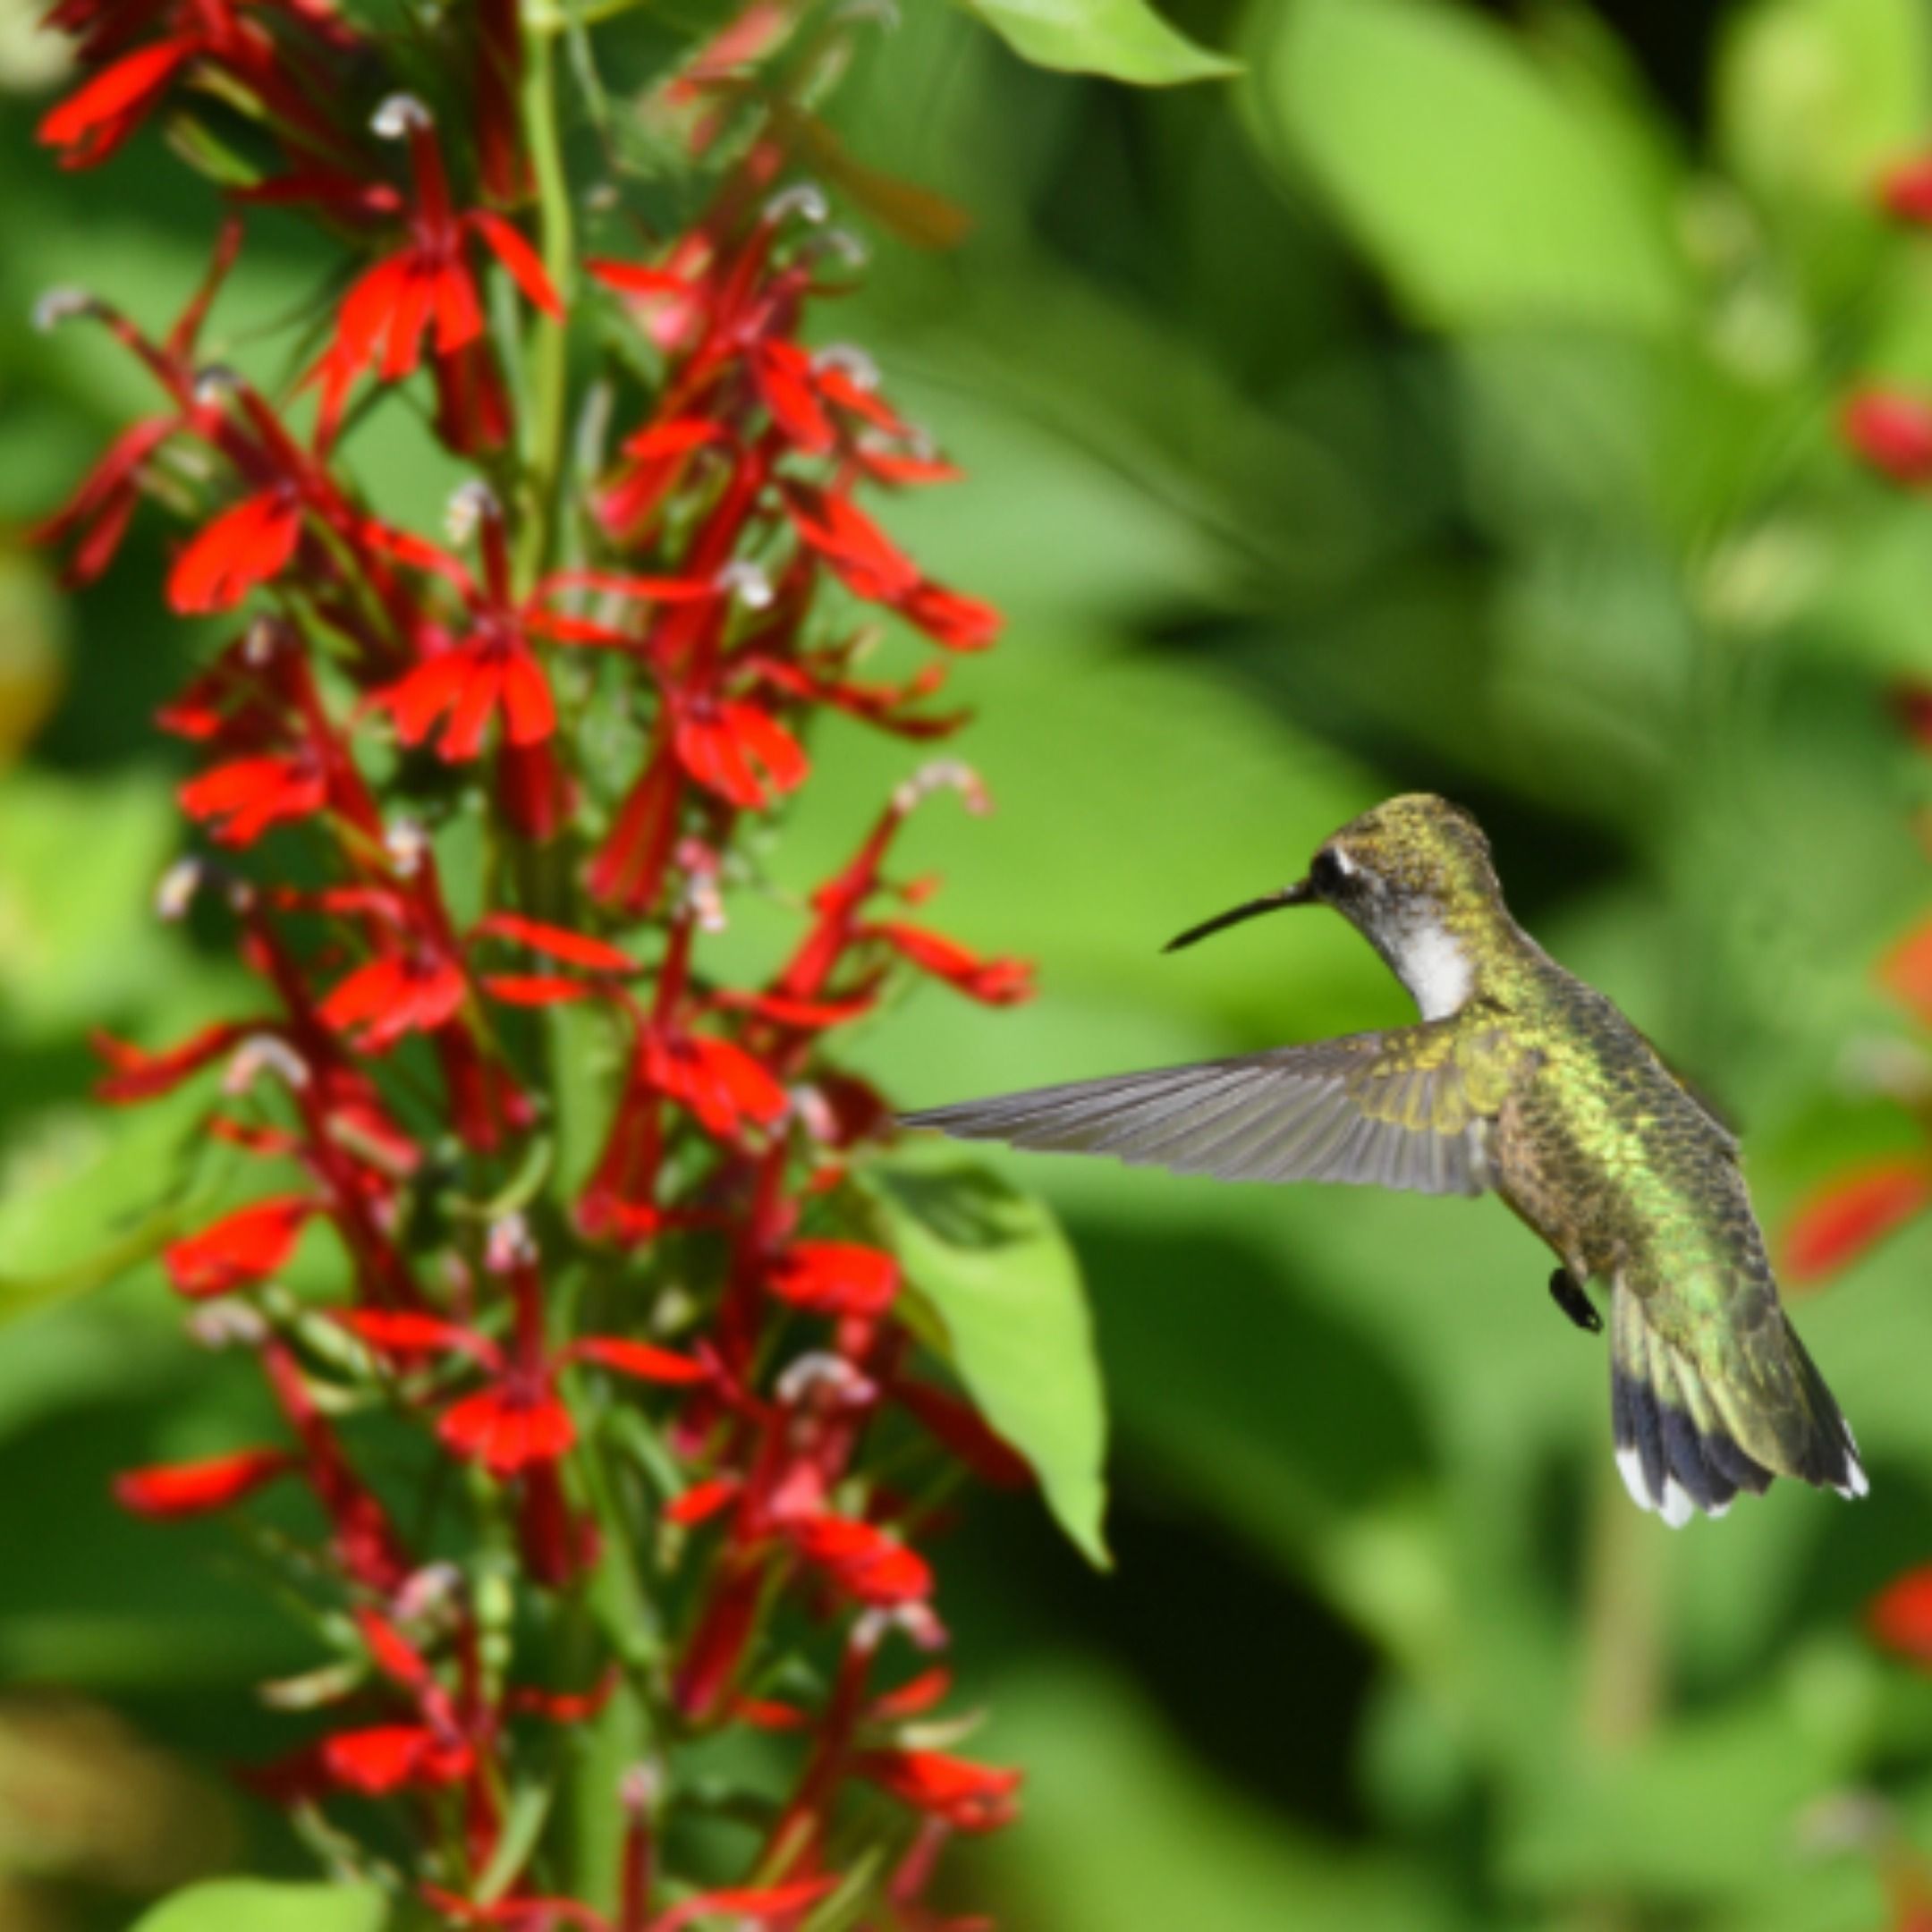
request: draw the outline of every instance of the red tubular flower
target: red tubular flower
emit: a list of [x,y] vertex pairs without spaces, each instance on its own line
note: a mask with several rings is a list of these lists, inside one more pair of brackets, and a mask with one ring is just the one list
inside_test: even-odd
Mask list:
[[299,1459],[284,1450],[256,1448],[185,1463],[154,1466],[123,1472],[114,1480],[114,1499],[132,1513],[157,1519],[171,1519],[207,1513],[225,1509],[299,1466]]
[[177,559],[168,582],[169,605],[182,614],[208,614],[232,608],[257,586],[279,575],[293,556],[300,539],[303,513],[300,498],[286,486],[279,485],[244,499],[207,525]]
[[302,1227],[320,1205],[308,1197],[286,1196],[262,1201],[228,1216],[197,1234],[169,1244],[163,1258],[171,1283],[180,1294],[194,1299],[221,1295],[259,1283],[283,1267],[292,1254]]
[[1886,212],[1900,220],[1923,225],[1932,225],[1932,157],[1924,157],[1894,166],[1883,176],[1880,185],[1880,200]]
[[74,168],[95,165],[107,158],[138,130],[163,97],[178,72],[201,51],[202,42],[193,36],[165,38],[131,53],[93,78],[42,117],[37,135],[43,143],[62,149],[61,165]]
[[826,1571],[836,1586],[856,1601],[884,1608],[929,1597],[935,1581],[929,1566],[914,1552],[872,1524],[832,1514],[818,1514],[791,1526],[789,1533],[801,1555]]

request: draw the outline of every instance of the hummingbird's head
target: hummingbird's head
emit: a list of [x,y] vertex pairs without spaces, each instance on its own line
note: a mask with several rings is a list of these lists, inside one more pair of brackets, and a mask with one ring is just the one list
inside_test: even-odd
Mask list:
[[1387,801],[1340,828],[1317,850],[1304,879],[1190,929],[1169,945],[1174,951],[1262,912],[1296,905],[1324,904],[1333,907],[1360,929],[1410,990],[1426,1019],[1454,1013],[1474,988],[1473,941],[1480,923],[1502,911],[1502,900],[1487,840],[1474,818],[1461,808],[1432,794],[1409,794]]

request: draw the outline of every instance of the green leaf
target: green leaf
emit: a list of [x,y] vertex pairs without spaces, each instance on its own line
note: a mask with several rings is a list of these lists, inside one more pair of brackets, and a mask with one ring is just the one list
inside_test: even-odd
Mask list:
[[1098,1567],[1109,1564],[1103,1532],[1106,1415],[1089,1319],[1076,1258],[1046,1207],[985,1168],[943,1157],[930,1165],[876,1169],[867,1178],[910,1282],[936,1312],[961,1377],[991,1426],[1026,1458],[1038,1475],[1049,1508],[1072,1541]]
[[1670,208],[1656,174],[1597,97],[1557,84],[1505,31],[1459,8],[1417,0],[1278,0],[1258,34],[1249,110],[1264,147],[1302,162],[1333,199],[1343,219],[1411,303],[1430,319],[1453,327],[1558,318],[1643,330],[1667,327],[1683,309],[1682,273],[1671,240]]
[[242,1879],[223,1879],[195,1885],[167,1898],[135,1922],[132,1932],[379,1932],[388,1917],[385,1897],[372,1886],[322,1884],[279,1884]]
[[1141,0],[961,0],[967,9],[999,34],[1021,58],[1046,68],[1098,74],[1135,84],[1162,86],[1228,76],[1240,71],[1239,64],[1202,48],[1177,31]]

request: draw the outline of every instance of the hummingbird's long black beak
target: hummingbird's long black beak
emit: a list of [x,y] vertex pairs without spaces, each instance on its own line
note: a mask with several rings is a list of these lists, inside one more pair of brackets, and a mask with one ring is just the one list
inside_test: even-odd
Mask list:
[[1168,953],[1191,946],[1199,940],[1258,915],[1284,908],[1315,903],[1318,898],[1309,881],[1304,880],[1236,907],[1185,931],[1169,942],[1163,950]]

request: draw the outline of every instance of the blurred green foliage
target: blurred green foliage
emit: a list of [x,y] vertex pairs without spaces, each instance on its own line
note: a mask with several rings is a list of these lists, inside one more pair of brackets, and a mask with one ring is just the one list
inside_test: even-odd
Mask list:
[[[1833,441],[1834,405],[1856,374],[1932,381],[1932,246],[1885,232],[1866,193],[1873,168],[1932,136],[1932,16],[1919,0],[1761,0],[1677,11],[1545,0],[1487,13],[1453,0],[1199,0],[1174,21],[1242,63],[1231,83],[1143,94],[1027,68],[959,10],[916,4],[857,67],[835,111],[852,157],[970,212],[962,246],[920,251],[886,235],[843,323],[973,479],[903,507],[896,528],[928,567],[1011,611],[1009,640],[960,677],[980,720],[962,747],[993,789],[991,818],[928,807],[911,855],[948,877],[941,921],[972,943],[1041,961],[1043,996],[1010,1014],[926,993],[875,1029],[869,1063],[910,1104],[1310,1037],[1397,1019],[1400,992],[1338,921],[1270,922],[1174,960],[1157,945],[1191,919],[1292,877],[1332,826],[1393,791],[1442,789],[1484,818],[1519,914],[1741,1120],[1767,1216],[1851,1156],[1912,1139],[1877,1074],[1909,1049],[1868,968],[1928,895],[1911,818],[1928,775],[1886,709],[1894,680],[1932,677],[1932,515],[1860,475]],[[1932,1690],[1868,1650],[1858,1620],[1872,1589],[1932,1550],[1932,1232],[1921,1224],[1798,1316],[1866,1447],[1876,1493],[1857,1509],[1789,1488],[1676,1538],[1628,1509],[1610,1469],[1604,1355],[1548,1308],[1546,1258],[1496,1205],[1244,1188],[1017,1160],[1000,1171],[1052,1199],[1086,1267],[1113,1420],[1111,1575],[1089,1573],[1027,1497],[977,1508],[944,1563],[962,1669],[992,1712],[977,1750],[1030,1766],[1030,1821],[961,1868],[1027,1932],[1625,1926],[1833,1932],[1885,1922],[1871,1811],[1835,1801],[1877,1791],[1902,1837],[1932,1852]],[[10,15],[0,53],[18,99],[0,124],[0,750],[32,740],[0,781],[0,1300],[74,1290],[0,1339],[0,1712],[61,1691],[103,1702],[177,1761],[215,1768],[265,1748],[248,1686],[297,1649],[218,1531],[125,1522],[106,1503],[115,1467],[225,1445],[256,1422],[249,1378],[185,1345],[152,1271],[86,1295],[89,1257],[150,1240],[149,1212],[193,1177],[177,1123],[89,1106],[89,1025],[165,1039],[220,1004],[234,970],[148,919],[146,896],[176,836],[150,708],[208,640],[161,615],[152,520],[105,585],[61,607],[22,534],[143,395],[97,341],[31,336],[27,309],[47,283],[89,281],[151,320],[193,283],[211,225],[206,195],[133,151],[103,181],[60,177],[30,149],[28,100],[53,79]],[[911,762],[908,748],[835,727],[814,748],[824,775],[772,854],[785,888],[827,873]],[[234,356],[305,296],[315,264],[269,213],[215,334]],[[125,1924],[146,1868],[76,1855],[66,1907]],[[419,514],[449,482],[401,443],[363,459]],[[0,1893],[0,1925],[72,1924],[27,1891]],[[748,902],[732,944],[768,946],[785,914]],[[246,1859],[301,1864],[252,1811]]]

